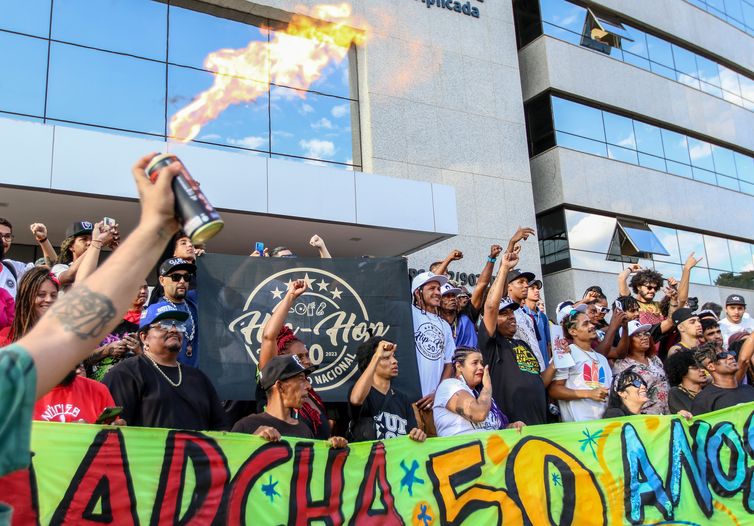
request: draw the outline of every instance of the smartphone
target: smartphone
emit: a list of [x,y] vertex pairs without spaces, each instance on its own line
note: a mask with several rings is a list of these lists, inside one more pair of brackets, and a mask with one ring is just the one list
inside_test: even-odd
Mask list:
[[620,300],[615,300],[613,307],[614,307],[614,310],[623,310],[622,304]]
[[116,223],[115,219],[108,217],[104,217],[103,219],[103,223],[107,226],[111,227],[115,225]]
[[259,253],[261,256],[264,252],[265,246],[263,242],[256,242],[255,245],[255,251],[259,252]]
[[98,417],[95,422],[95,424],[111,424],[121,413],[123,408],[119,406],[115,406],[113,407],[106,407]]

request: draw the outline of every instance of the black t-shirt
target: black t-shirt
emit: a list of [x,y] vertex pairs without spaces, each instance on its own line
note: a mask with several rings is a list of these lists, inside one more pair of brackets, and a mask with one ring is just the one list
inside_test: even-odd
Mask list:
[[479,330],[479,346],[482,351],[485,363],[489,365],[493,397],[498,406],[511,422],[521,421],[528,425],[547,424],[547,400],[545,387],[541,378],[538,360],[526,342],[516,339],[507,339],[496,333],[494,337],[490,338],[483,323]]
[[733,389],[729,388],[722,388],[715,385],[709,385],[703,389],[694,399],[692,405],[692,414],[696,416],[705,413],[733,406],[738,404],[750,402],[754,401],[754,387],[745,384]]
[[232,431],[236,432],[252,434],[261,426],[266,426],[274,428],[284,437],[293,437],[309,439],[314,439],[311,429],[307,425],[300,421],[295,424],[291,424],[265,412],[263,413],[249,415],[241,419],[233,426]]
[[[224,430],[228,428],[222,406],[214,387],[204,373],[193,367],[181,365],[182,380],[178,387],[172,386],[147,357],[141,355],[126,359],[109,370],[102,381],[109,389],[117,405],[122,406],[123,410],[120,416],[131,426],[156,427],[195,430]],[[158,366],[161,371],[170,378],[173,383],[178,383],[178,367]]]
[[365,417],[370,417],[375,420],[376,430],[376,440],[406,436],[417,424],[414,412],[408,399],[404,393],[397,391],[391,387],[385,396],[373,386],[361,406],[351,405],[351,415],[354,420]]
[[671,414],[674,414],[681,410],[685,410],[691,412],[693,415],[692,407],[694,399],[690,397],[688,393],[677,386],[670,388],[668,396],[668,405]]
[[604,414],[602,418],[615,418],[629,416],[634,415],[622,407],[610,407],[606,409]]

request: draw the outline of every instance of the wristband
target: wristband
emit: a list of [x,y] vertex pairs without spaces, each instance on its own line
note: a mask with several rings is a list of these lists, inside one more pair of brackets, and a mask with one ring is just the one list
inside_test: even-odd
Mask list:
[[495,258],[491,257],[488,256],[487,261],[491,263],[495,263],[497,259],[495,256]]
[[39,243],[43,243],[47,241],[49,239],[46,237],[43,239],[37,239],[38,244]]

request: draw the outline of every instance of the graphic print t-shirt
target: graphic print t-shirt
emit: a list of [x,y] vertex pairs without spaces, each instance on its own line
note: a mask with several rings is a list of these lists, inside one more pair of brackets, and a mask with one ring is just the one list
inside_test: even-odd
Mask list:
[[414,334],[417,363],[421,386],[422,397],[435,391],[440,382],[444,365],[451,362],[456,348],[451,329],[448,323],[437,315],[424,311],[412,305]]
[[376,440],[392,438],[408,435],[411,430],[417,426],[416,418],[410,403],[406,395],[392,388],[384,395],[372,386],[362,406],[351,405],[351,413],[354,419],[358,417],[371,417],[375,420]]
[[[565,387],[572,389],[593,389],[601,387],[609,389],[612,381],[612,374],[609,363],[605,357],[595,351],[586,352],[572,343],[570,349],[575,365],[566,369],[557,369],[553,380],[565,380]],[[558,400],[563,421],[580,421],[601,419],[605,410],[607,402],[599,402],[589,399],[581,399],[577,400]]]
[[82,377],[77,375],[73,382],[66,386],[56,386],[48,393],[37,401],[34,407],[33,420],[60,422],[76,422],[83,420],[88,423],[94,423],[101,412],[107,407],[111,407],[116,405],[107,387],[99,382]]

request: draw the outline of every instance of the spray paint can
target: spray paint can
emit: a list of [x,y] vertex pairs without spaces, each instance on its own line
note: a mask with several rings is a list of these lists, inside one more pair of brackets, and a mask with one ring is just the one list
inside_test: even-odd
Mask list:
[[176,161],[181,162],[182,169],[172,182],[172,187],[175,197],[175,204],[176,214],[182,225],[183,232],[189,237],[194,245],[203,244],[219,232],[223,228],[224,223],[219,214],[209,202],[182,162],[173,153],[157,154],[150,162],[146,169],[147,176],[154,182],[161,169]]

